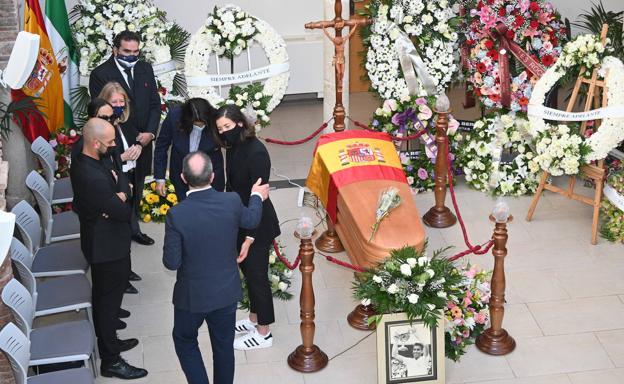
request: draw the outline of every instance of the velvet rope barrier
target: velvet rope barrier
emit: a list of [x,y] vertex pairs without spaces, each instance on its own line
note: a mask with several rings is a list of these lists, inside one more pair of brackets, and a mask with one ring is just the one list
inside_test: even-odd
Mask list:
[[271,138],[264,139],[266,142],[274,144],[283,145],[299,145],[305,143],[309,141],[315,137],[328,127],[329,122],[333,121],[333,117],[326,122],[321,125],[318,129],[308,136],[302,139],[294,141],[283,141]]
[[273,243],[273,247],[279,260],[290,270],[293,270],[297,268],[300,263],[301,259],[299,253],[296,258],[292,264],[281,254],[279,247],[276,241],[274,239]]
[[[428,132],[423,128],[423,129],[418,132],[415,134],[408,136],[404,137],[400,137],[392,136],[392,140],[405,141],[413,140],[419,138],[426,133]],[[347,117],[353,124],[365,130],[376,132],[380,132],[372,129],[366,125],[350,118],[351,117]],[[421,125],[422,127],[422,122]]]

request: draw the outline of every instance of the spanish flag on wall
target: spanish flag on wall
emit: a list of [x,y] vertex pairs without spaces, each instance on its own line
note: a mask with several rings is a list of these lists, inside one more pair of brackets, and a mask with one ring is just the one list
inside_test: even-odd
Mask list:
[[38,59],[30,76],[21,90],[12,90],[12,100],[18,100],[26,96],[39,97],[36,103],[43,116],[35,115],[24,116],[20,117],[25,137],[31,142],[38,136],[48,139],[50,131],[55,131],[64,125],[64,104],[62,82],[54,50],[48,36],[38,0],[26,0],[24,12],[24,30],[40,36],[40,45]]
[[399,157],[389,135],[385,133],[356,130],[352,130],[323,135],[319,138],[314,154],[314,158],[307,178],[306,185],[322,202],[332,222],[336,223],[336,214],[337,198],[340,188],[351,183],[368,180],[393,180],[407,183]]

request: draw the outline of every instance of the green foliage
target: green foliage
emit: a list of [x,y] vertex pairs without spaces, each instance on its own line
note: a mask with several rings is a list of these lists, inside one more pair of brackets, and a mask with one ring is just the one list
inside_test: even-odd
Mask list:
[[70,90],[70,98],[73,108],[72,110],[75,124],[79,127],[82,127],[86,122],[88,118],[87,115],[87,107],[91,99],[88,88],[83,86],[79,86]]
[[183,63],[190,36],[190,33],[185,30],[178,24],[174,23],[173,27],[168,30],[165,42],[170,48],[170,51],[172,59],[178,62]]
[[6,140],[11,132],[10,121],[13,120],[21,129],[21,117],[26,120],[32,116],[37,115],[45,116],[45,114],[38,109],[36,101],[40,98],[28,96],[16,101],[12,101],[7,104],[1,101],[0,102],[0,136]]
[[607,24],[609,29],[607,36],[610,40],[613,48],[615,56],[624,61],[624,11],[615,12],[605,10],[601,0],[598,4],[592,2],[592,6],[588,12],[579,15],[579,21],[571,24],[577,27],[600,36],[603,24]]

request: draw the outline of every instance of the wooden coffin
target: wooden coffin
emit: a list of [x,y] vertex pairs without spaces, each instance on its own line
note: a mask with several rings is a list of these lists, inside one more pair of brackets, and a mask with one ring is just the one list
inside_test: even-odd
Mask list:
[[[421,250],[425,241],[425,234],[420,215],[412,197],[409,186],[403,182],[388,180],[369,180],[349,184],[340,188],[338,192],[336,230],[352,263],[362,267],[371,267],[387,258],[391,250],[407,246],[412,246]],[[381,191],[391,186],[396,187],[401,197],[401,204],[396,208],[382,221],[372,242],[369,241],[375,219],[375,213]]]

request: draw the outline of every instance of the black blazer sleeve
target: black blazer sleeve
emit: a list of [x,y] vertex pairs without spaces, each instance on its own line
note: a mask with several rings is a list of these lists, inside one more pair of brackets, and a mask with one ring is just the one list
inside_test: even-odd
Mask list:
[[149,106],[149,113],[147,125],[144,132],[148,132],[153,134],[155,137],[157,133],[160,121],[161,113],[161,107],[160,98],[152,66],[147,63],[143,63],[147,67],[146,69],[147,77],[146,82],[147,80],[150,89]]
[[168,163],[168,152],[172,142],[175,122],[173,116],[168,114],[163,123],[160,131],[156,140],[154,155],[154,179],[165,179],[165,175]]
[[[269,182],[271,166],[270,158],[268,152],[265,150],[259,150],[255,149],[248,157],[247,161],[249,168],[250,185],[253,185],[259,178],[263,179],[261,184],[265,184]],[[253,229],[248,229],[246,232],[246,236],[255,238],[257,230],[254,226]],[[268,205],[268,200],[264,202]],[[252,193],[250,189],[248,193]],[[251,198],[249,204],[251,206]]]
[[101,213],[106,214],[111,219],[129,223],[131,212],[131,206],[127,202],[123,202],[116,194],[117,192],[114,188],[114,184],[102,177],[98,177],[89,182],[85,186],[85,195],[84,197],[88,204]]
[[98,97],[102,89],[107,81],[102,75],[103,67],[98,67],[92,71],[89,78],[89,92],[92,99]]

